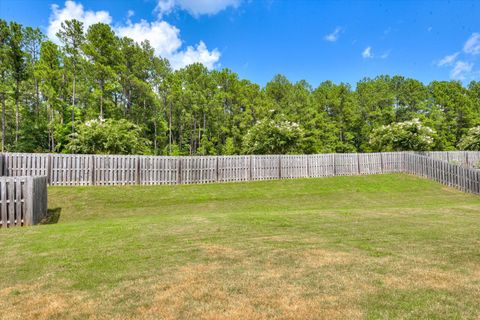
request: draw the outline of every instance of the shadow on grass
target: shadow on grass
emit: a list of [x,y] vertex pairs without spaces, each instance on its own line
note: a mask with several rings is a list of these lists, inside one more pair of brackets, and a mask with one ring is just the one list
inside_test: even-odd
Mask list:
[[58,223],[62,209],[60,208],[52,208],[54,209],[49,209],[47,210],[47,214],[45,218],[44,217],[40,223],[41,224],[54,224]]

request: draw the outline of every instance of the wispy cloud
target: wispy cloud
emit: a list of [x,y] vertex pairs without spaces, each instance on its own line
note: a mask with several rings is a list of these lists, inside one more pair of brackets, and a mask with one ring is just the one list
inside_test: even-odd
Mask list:
[[476,59],[476,55],[480,54],[480,33],[474,32],[465,42],[463,46],[462,51],[458,51],[445,56],[441,59],[434,62],[438,67],[450,67],[449,75],[451,79],[464,81],[478,79],[480,72],[474,69]]
[[463,49],[463,50],[465,53],[475,55],[480,54],[480,34],[478,33],[473,33],[465,43]]
[[344,29],[340,27],[336,27],[334,31],[332,33],[325,35],[324,39],[327,41],[332,42],[333,42],[337,41],[340,36],[340,35],[344,30]]
[[366,59],[369,58],[373,58],[374,56],[372,50],[373,49],[369,46],[365,48],[362,52],[362,57]]
[[447,55],[438,62],[437,65],[441,67],[442,66],[447,66],[453,64],[457,59],[460,53],[461,52],[456,52],[450,55]]
[[461,61],[457,61],[455,65],[451,71],[450,72],[450,76],[452,79],[461,80],[465,80],[467,74],[468,74],[472,71],[474,64],[472,63]]
[[388,58],[390,54],[390,50],[389,50],[385,52],[379,57],[382,59],[386,59]]

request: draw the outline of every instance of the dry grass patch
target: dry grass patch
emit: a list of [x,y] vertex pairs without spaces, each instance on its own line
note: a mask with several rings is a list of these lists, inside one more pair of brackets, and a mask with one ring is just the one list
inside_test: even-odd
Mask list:
[[299,274],[290,274],[288,270],[272,269],[260,271],[250,268],[246,265],[242,265],[243,273],[229,272],[229,266],[213,263],[191,265],[181,268],[168,283],[155,286],[155,297],[152,305],[138,310],[140,319],[215,319],[323,319],[360,318],[363,312],[347,302],[351,301],[350,290],[346,290],[343,294],[335,296],[327,294],[312,294],[311,290],[297,282]]

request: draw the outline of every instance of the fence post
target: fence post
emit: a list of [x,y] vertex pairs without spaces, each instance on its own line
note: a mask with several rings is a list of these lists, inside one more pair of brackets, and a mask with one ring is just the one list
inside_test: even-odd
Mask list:
[[141,160],[140,156],[138,156],[133,159],[135,159],[137,163],[136,164],[136,176],[135,183],[138,185],[142,184],[141,183],[141,166],[140,162]]
[[336,176],[337,175],[336,164],[336,153],[334,153],[332,154],[333,164],[333,176]]
[[278,175],[280,180],[282,178],[281,165],[282,164],[281,159],[282,155],[279,155],[278,158]]
[[214,180],[218,182],[219,180],[219,156],[216,156],[216,162],[215,166],[216,176],[216,180]]
[[248,180],[253,180],[252,167],[252,157],[254,156],[250,155],[249,156],[249,173]]
[[47,184],[51,185],[51,181],[52,167],[52,154],[48,154],[47,159]]
[[312,177],[310,175],[310,163],[309,158],[310,160],[310,155],[306,155],[306,166],[307,176],[308,178]]
[[382,175],[384,172],[384,167],[383,156],[383,152],[380,152],[381,169],[381,171]]
[[90,185],[95,185],[95,157],[96,156],[92,155],[90,157],[89,172],[90,170]]
[[360,155],[361,154],[357,153],[357,171],[359,175],[361,174],[360,167]]
[[24,225],[33,225],[33,177],[29,176],[30,177],[26,177],[25,184],[25,188],[24,203],[25,207],[24,216]]
[[182,159],[179,155],[177,162],[178,160],[178,166],[177,164],[178,169],[177,174],[177,184],[181,184],[182,182]]

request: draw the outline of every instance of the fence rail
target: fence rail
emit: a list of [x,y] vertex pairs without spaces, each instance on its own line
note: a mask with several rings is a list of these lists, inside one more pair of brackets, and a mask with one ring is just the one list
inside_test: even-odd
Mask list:
[[47,176],[31,177],[19,176],[13,177],[0,177],[0,228],[8,228],[27,225],[32,225],[41,221],[47,214]]
[[[457,186],[463,190],[472,189],[462,184],[462,174],[467,175],[465,183],[472,184],[477,175],[473,173],[480,160],[480,152],[454,151],[456,152],[423,152],[419,153],[407,152],[326,154],[304,155],[203,156],[187,157],[157,156],[86,155],[6,153],[0,155],[0,168],[4,176],[46,176],[49,185],[120,185],[139,184],[146,185],[169,184],[184,184],[279,179],[350,175],[359,175],[404,172],[430,177],[448,185]],[[459,170],[458,177],[454,179],[451,171],[443,172],[447,170]],[[432,172],[428,171],[431,164],[434,168]],[[451,180],[444,182],[449,176]],[[473,188],[470,192],[476,192]]]

